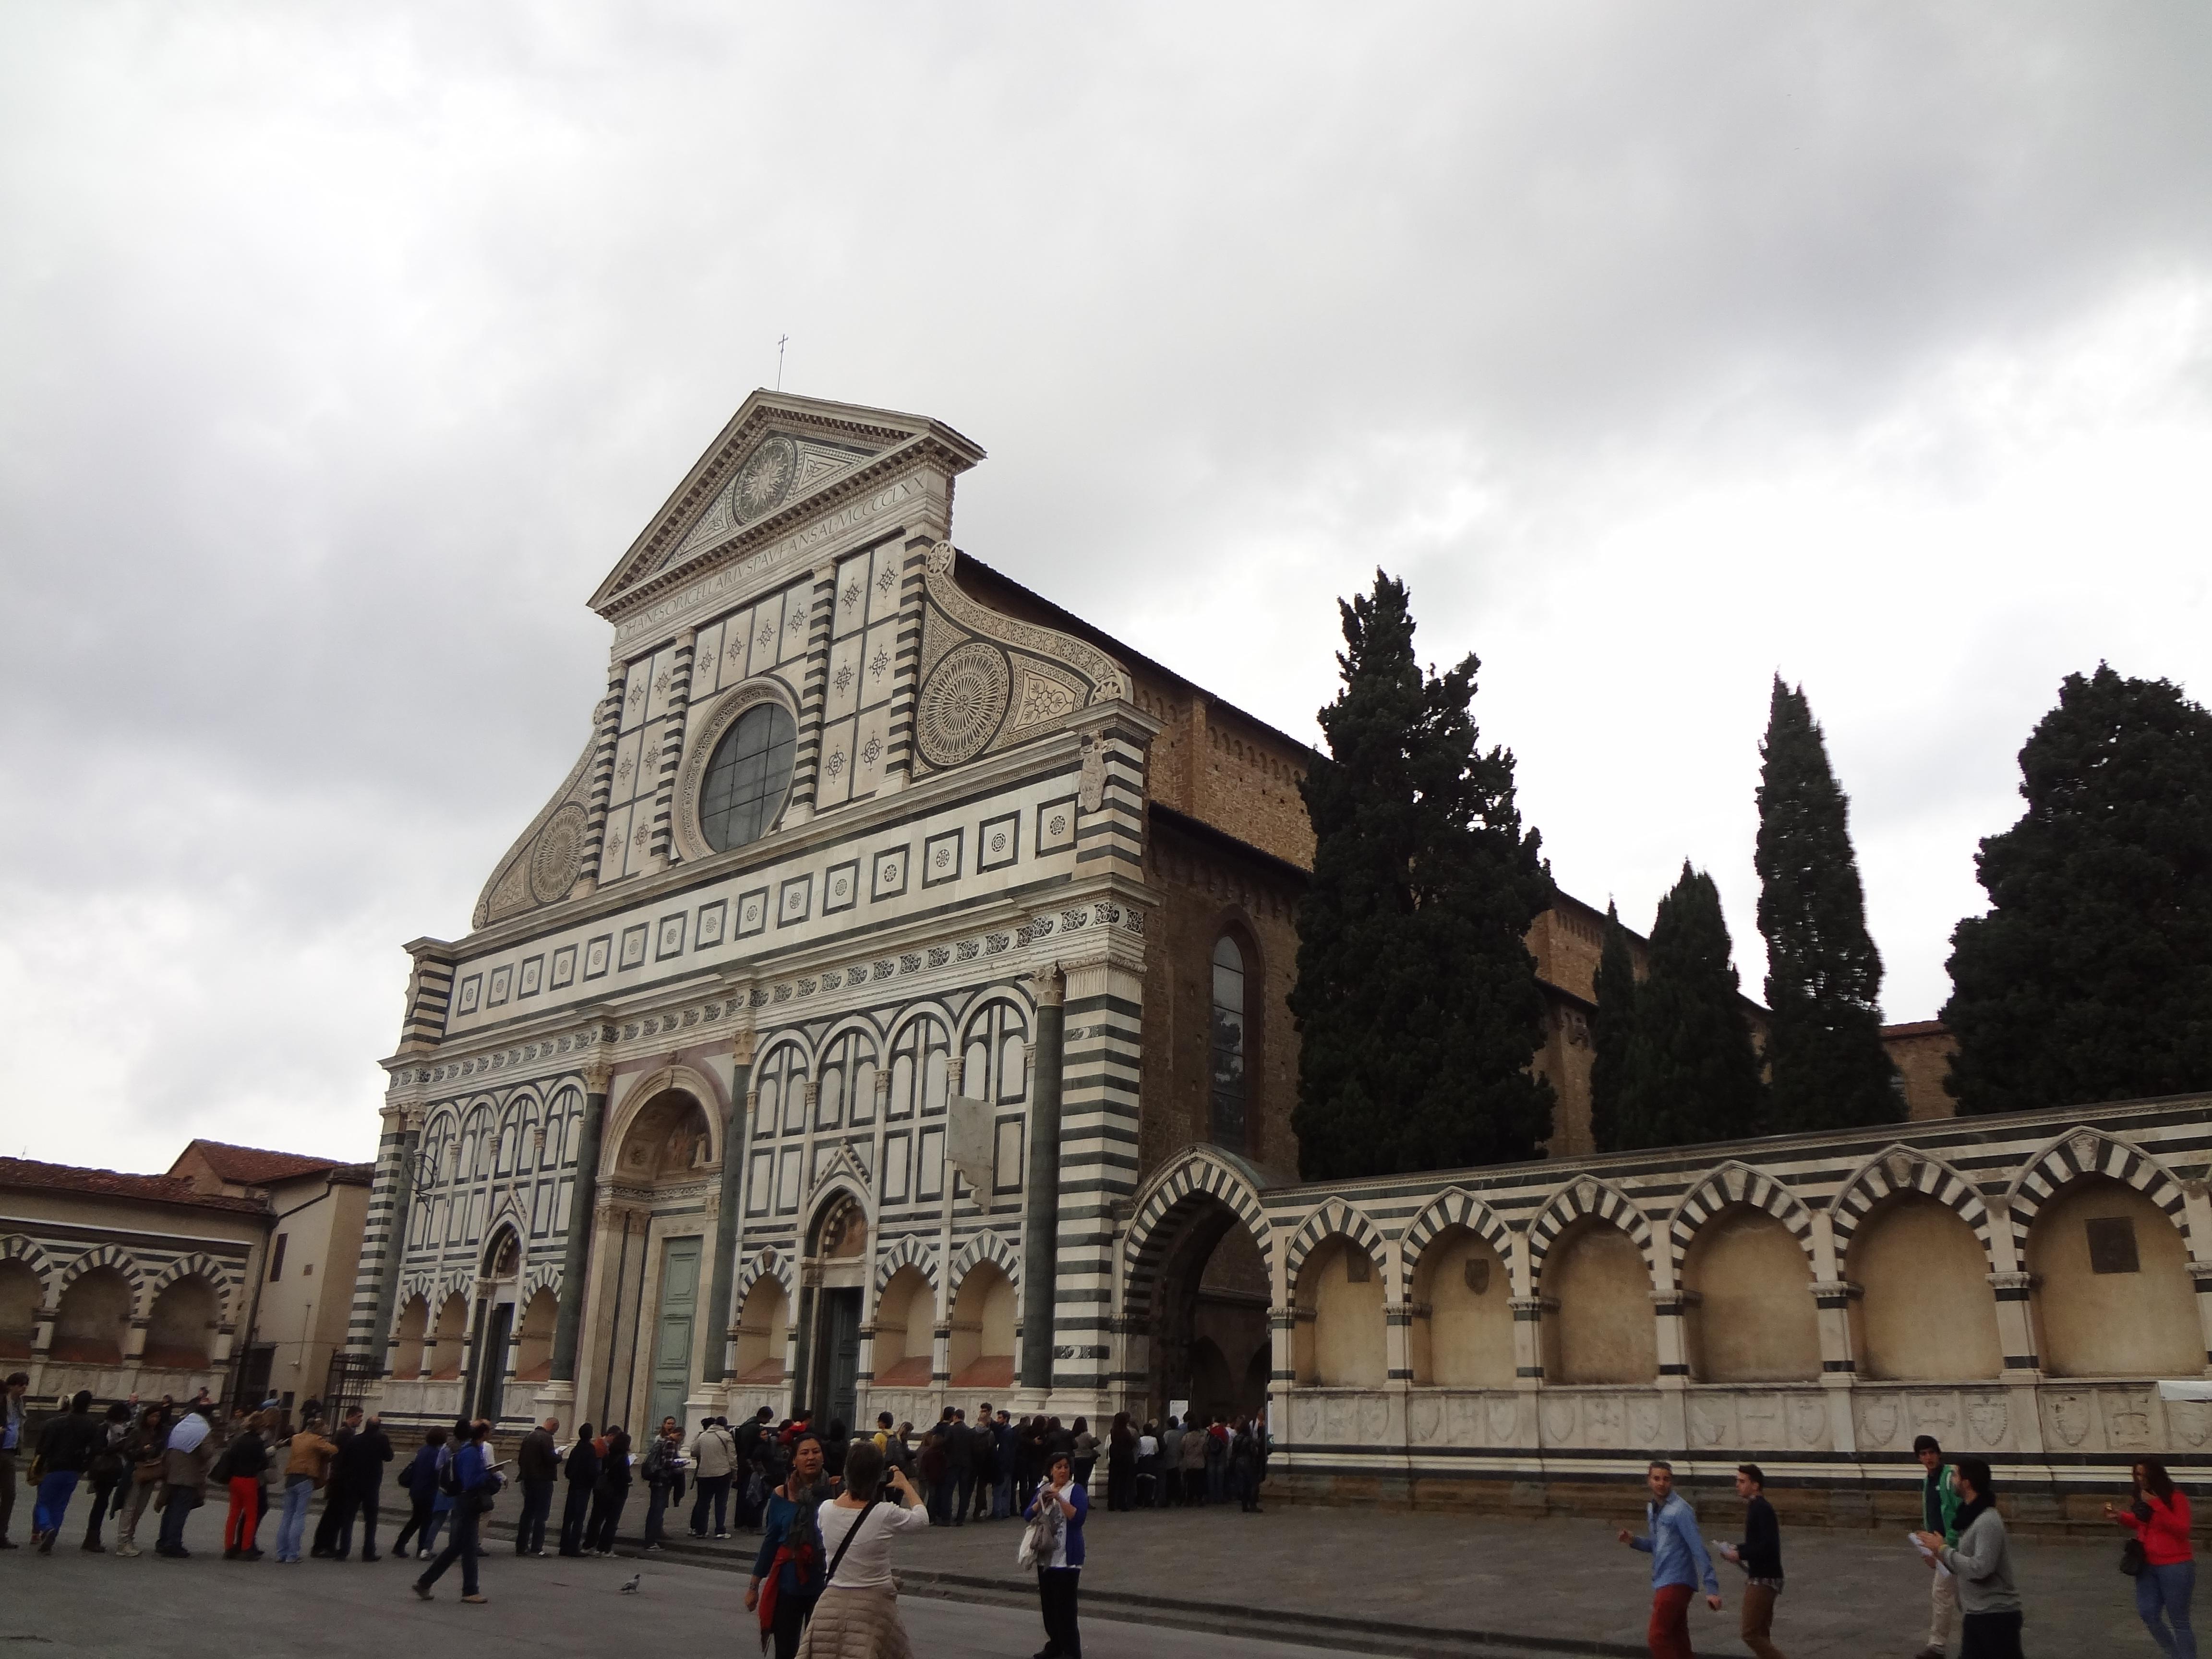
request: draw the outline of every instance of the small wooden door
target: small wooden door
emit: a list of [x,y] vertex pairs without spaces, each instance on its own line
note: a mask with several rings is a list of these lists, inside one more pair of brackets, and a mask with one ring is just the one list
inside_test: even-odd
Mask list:
[[674,1416],[683,1422],[684,1401],[689,1393],[701,1262],[701,1241],[696,1237],[671,1240],[665,1246],[659,1305],[653,1355],[650,1421],[636,1426],[632,1439],[640,1448],[646,1445],[665,1416]]

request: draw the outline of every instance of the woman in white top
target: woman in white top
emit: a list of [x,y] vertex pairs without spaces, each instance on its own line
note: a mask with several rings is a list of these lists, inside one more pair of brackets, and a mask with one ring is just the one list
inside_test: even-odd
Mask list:
[[929,1525],[927,1512],[902,1470],[890,1468],[886,1483],[883,1453],[871,1440],[854,1443],[848,1453],[842,1494],[821,1504],[817,1514],[826,1559],[832,1565],[799,1650],[799,1659],[913,1659],[908,1638],[897,1614],[890,1560],[891,1539],[899,1534],[922,1530]]

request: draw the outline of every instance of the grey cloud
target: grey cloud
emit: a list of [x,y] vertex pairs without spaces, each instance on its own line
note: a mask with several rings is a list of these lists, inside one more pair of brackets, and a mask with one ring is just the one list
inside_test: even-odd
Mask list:
[[[410,935],[461,929],[477,884],[582,743],[606,638],[580,601],[791,335],[793,387],[939,414],[993,452],[960,494],[963,545],[1301,735],[1331,685],[1334,596],[1383,562],[1412,573],[1431,654],[1483,653],[1485,726],[1522,754],[1532,809],[1577,890],[1647,909],[1681,855],[1747,866],[1747,780],[1769,666],[1809,678],[1856,801],[1880,928],[1913,1013],[1940,999],[1940,937],[1972,899],[1969,831],[2008,815],[2009,756],[2064,669],[2113,638],[2160,672],[2202,664],[2203,578],[2130,632],[2110,605],[2069,611],[2063,571],[2039,571],[1996,638],[1971,576],[2002,585],[1996,550],[1962,546],[1932,625],[1856,647],[1820,614],[1816,568],[1762,599],[1757,562],[1673,543],[1662,585],[1606,538],[1681,497],[1823,472],[1965,514],[2018,469],[1956,416],[1924,454],[1869,458],[1868,432],[1974,353],[2039,362],[2071,329],[2159,283],[2212,293],[2212,107],[2201,94],[2212,21],[2187,5],[1797,10],[1752,5],[1494,9],[567,8],[319,14],[285,9],[18,8],[1,27],[0,548],[13,595],[0,717],[12,814],[0,887],[0,978],[36,1060],[21,1087],[61,1086],[41,1030],[99,1052],[85,1109],[123,1162],[159,1164],[186,1121],[245,1137],[366,1148]],[[2173,372],[2165,422],[2207,425],[2203,319],[2192,369]],[[48,1156],[94,1157],[60,1123],[35,1132]],[[1729,868],[1729,915],[1749,935],[1747,872]],[[1875,555],[1835,579],[1915,581]],[[2128,568],[2130,580],[2185,584],[2178,561]]]

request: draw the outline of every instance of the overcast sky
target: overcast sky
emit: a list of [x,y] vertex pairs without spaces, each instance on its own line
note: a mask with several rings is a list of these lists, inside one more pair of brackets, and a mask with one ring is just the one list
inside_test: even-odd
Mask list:
[[1425,656],[1481,655],[1480,724],[1518,755],[1522,804],[1566,889],[1643,927],[1686,855],[1719,880],[1747,990],[1759,994],[1752,800],[1771,674],[1804,684],[1846,789],[1893,1020],[1933,1016],[1955,921],[1980,908],[1975,843],[2017,817],[2015,751],[2066,674],[2099,661],[2212,694],[2212,14],[2201,5],[864,6],[112,6],[76,0],[0,10],[0,546],[11,598],[0,672],[0,990],[9,1038],[0,1152],[161,1169],[191,1135],[367,1158],[414,936],[462,933],[480,884],[581,747],[609,638],[584,599],[789,339],[787,390],[935,415],[991,452],[958,490],[960,544],[1231,701],[1305,738],[1334,683],[1335,601],[1384,566],[1411,583]]

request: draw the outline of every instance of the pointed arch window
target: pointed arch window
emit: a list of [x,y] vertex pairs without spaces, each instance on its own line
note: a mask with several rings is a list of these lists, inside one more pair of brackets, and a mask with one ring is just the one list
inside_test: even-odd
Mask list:
[[1210,1025],[1210,1132],[1212,1141],[1232,1151],[1245,1151],[1247,1103],[1248,979],[1244,954],[1234,938],[1225,933],[1218,940],[1212,958],[1212,1003]]

